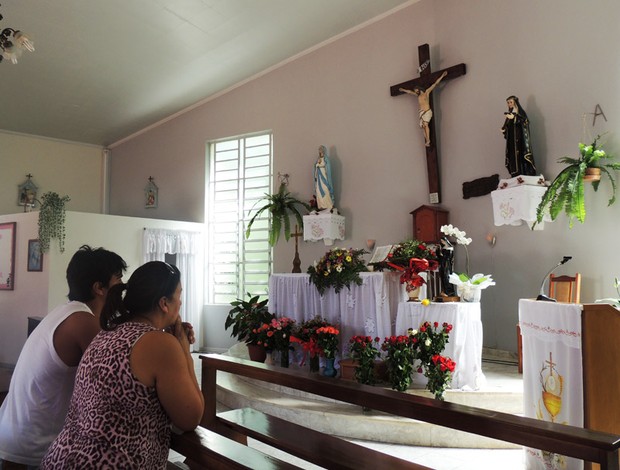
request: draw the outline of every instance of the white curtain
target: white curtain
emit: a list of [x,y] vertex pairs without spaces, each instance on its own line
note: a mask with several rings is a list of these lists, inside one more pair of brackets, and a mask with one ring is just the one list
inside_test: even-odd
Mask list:
[[182,295],[182,301],[181,316],[183,320],[192,323],[197,340],[193,346],[193,350],[198,350],[202,347],[203,339],[201,334],[202,330],[201,320],[203,307],[203,264],[204,260],[203,243],[203,234],[199,232],[192,232],[179,230],[159,229],[153,229],[145,228],[143,235],[143,262],[154,261],[165,261],[166,253],[176,255],[176,264],[181,273]]

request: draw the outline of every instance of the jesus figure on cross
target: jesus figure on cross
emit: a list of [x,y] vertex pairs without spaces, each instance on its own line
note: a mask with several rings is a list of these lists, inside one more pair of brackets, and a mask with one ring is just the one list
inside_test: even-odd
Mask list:
[[430,104],[430,94],[434,89],[447,74],[445,70],[434,83],[425,90],[424,90],[416,86],[412,91],[404,88],[399,88],[399,91],[409,94],[415,95],[418,97],[419,111],[419,125],[423,132],[425,140],[425,146],[429,148],[431,144],[430,139],[430,131],[429,124],[432,118],[433,113]]

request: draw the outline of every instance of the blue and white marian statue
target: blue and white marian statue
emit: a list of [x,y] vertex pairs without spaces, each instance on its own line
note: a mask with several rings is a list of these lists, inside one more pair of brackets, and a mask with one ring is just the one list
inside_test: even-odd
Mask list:
[[333,188],[330,162],[326,147],[322,145],[319,148],[319,155],[314,168],[314,178],[315,192],[317,200],[317,210],[332,210],[335,205],[335,201]]

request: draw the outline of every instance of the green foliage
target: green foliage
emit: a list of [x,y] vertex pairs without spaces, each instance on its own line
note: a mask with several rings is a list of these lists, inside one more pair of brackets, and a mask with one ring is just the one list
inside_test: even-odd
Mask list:
[[71,200],[69,196],[60,197],[56,192],[48,192],[42,195],[42,201],[38,221],[38,236],[40,243],[41,254],[49,251],[51,239],[56,238],[58,239],[60,253],[64,252],[65,234],[66,203]]
[[227,330],[232,327],[231,337],[235,337],[240,341],[252,342],[251,334],[253,329],[259,328],[262,324],[270,322],[274,315],[268,312],[267,304],[268,300],[259,301],[259,296],[252,297],[248,292],[249,300],[237,299],[229,304],[233,307],[229,312],[225,321],[225,329]]
[[254,222],[263,212],[268,211],[271,217],[271,222],[268,239],[270,246],[276,246],[283,228],[286,241],[289,241],[291,232],[290,223],[290,214],[294,215],[299,229],[303,228],[303,220],[302,215],[297,206],[301,206],[309,211],[310,207],[308,203],[300,201],[292,196],[286,189],[286,184],[282,183],[279,188],[278,192],[274,194],[265,194],[263,200],[267,201],[266,204],[259,208],[249,222],[246,229],[246,238],[250,238],[251,228]]
[[[537,219],[533,226],[542,222],[547,210],[553,221],[563,210],[569,218],[569,227],[572,228],[575,218],[582,224],[585,220],[586,212],[584,194],[584,178],[587,168],[597,168],[601,169],[601,175],[605,175],[610,181],[612,188],[612,193],[607,205],[614,204],[616,196],[616,184],[615,177],[610,170],[615,171],[620,170],[620,163],[614,162],[604,162],[604,160],[614,158],[599,147],[598,142],[601,136],[599,134],[590,146],[579,142],[580,157],[576,159],[566,156],[561,158],[557,161],[568,165],[556,177],[546,191],[537,209]],[[598,191],[600,181],[593,181],[593,190]]]

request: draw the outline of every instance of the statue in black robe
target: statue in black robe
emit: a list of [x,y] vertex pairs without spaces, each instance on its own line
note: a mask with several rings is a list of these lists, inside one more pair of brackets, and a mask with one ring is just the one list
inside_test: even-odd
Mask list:
[[440,241],[440,249],[438,253],[439,265],[439,271],[442,287],[442,292],[448,296],[455,296],[455,286],[449,282],[449,277],[454,269],[454,248],[447,238],[443,237]]
[[508,106],[508,112],[504,113],[505,117],[505,121],[502,130],[506,143],[505,164],[512,178],[520,175],[533,176],[537,175],[531,144],[529,126],[529,120],[525,111],[521,106],[516,96],[509,96],[506,101]]

